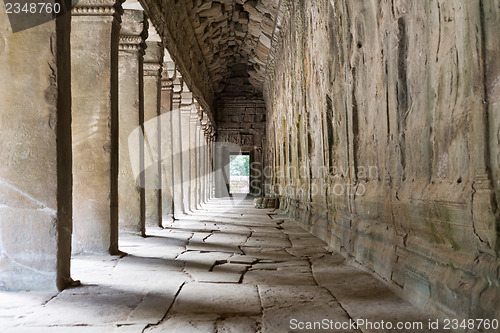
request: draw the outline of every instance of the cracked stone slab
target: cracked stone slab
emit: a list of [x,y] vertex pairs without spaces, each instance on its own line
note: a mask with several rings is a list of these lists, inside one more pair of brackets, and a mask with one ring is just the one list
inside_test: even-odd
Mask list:
[[219,243],[214,243],[200,242],[196,243],[190,241],[190,242],[186,249],[190,251],[211,252],[222,252],[232,254],[236,253],[239,254],[243,254],[240,248],[236,245],[227,244]]
[[117,322],[117,324],[124,325],[149,324],[158,324],[162,319],[174,301],[177,293],[181,285],[179,285],[178,288],[170,293],[163,293],[159,294],[153,293],[147,293],[138,305],[128,316],[125,320]]
[[206,314],[229,315],[248,315],[246,316],[261,315],[261,310],[259,297],[256,286],[237,284],[197,283],[189,283],[182,288],[172,308],[172,314]]
[[260,259],[260,260],[267,259],[275,261],[281,261],[292,260],[296,257],[293,256],[284,249],[278,248],[268,248],[252,247],[242,246],[241,248],[246,255],[254,257]]
[[144,296],[143,294],[120,290],[108,287],[98,286],[84,286],[79,288],[65,290],[41,309],[35,313],[28,316],[24,321],[26,325],[47,326],[57,325],[59,326],[86,325],[97,325],[112,324],[126,318],[138,305],[142,300]]
[[259,332],[261,324],[257,318],[245,317],[231,317],[217,322],[217,332],[224,333],[252,333]]
[[[111,332],[114,333],[140,333],[144,332],[144,331],[147,326],[148,325],[140,324],[132,324],[130,325],[121,325],[114,328]],[[100,331],[103,332],[107,332],[104,330]]]
[[206,238],[210,237],[212,234],[212,232],[211,231],[207,232],[203,231],[205,232],[196,232],[189,240],[188,244],[202,243],[204,242]]
[[219,232],[225,234],[230,234],[232,233],[244,235],[247,237],[251,235],[251,230],[249,227],[236,225],[237,224],[222,224],[220,225],[219,226]]
[[292,255],[298,257],[321,257],[330,252],[324,247],[320,246],[311,246],[309,247],[291,248],[287,248],[286,251]]
[[237,246],[240,245],[244,244],[247,240],[249,235],[247,234],[229,233],[215,233],[211,235],[206,239],[205,238],[205,243],[210,244],[214,243],[215,244],[224,244],[228,245],[229,244]]
[[102,256],[90,255],[77,255],[71,259],[71,275],[74,280],[85,280],[87,284],[97,284],[102,283],[108,280],[118,262],[119,262],[120,258],[116,256],[103,258]]
[[268,230],[262,231],[259,227],[259,231],[256,231],[252,232],[252,237],[261,238],[271,237],[276,238],[283,238],[287,239],[288,237],[287,235],[278,229],[276,228],[271,228]]
[[116,274],[123,271],[129,272],[132,271],[159,271],[157,270],[166,271],[175,271],[179,272],[182,271],[183,265],[182,263],[172,259],[153,258],[143,257],[138,257],[134,255],[128,255],[120,260],[115,267],[114,272]]
[[260,285],[285,286],[315,286],[317,285],[310,271],[303,271],[300,269],[294,269],[290,267],[286,267],[275,270],[253,270],[249,271],[243,276],[243,284]]
[[189,274],[198,282],[207,282],[230,283],[238,283],[240,280],[242,275],[246,270],[248,266],[247,265],[229,264],[222,264],[214,266],[212,271],[208,270],[212,267],[203,266],[199,266],[187,265],[185,270]]
[[[336,264],[333,264],[332,259],[326,261],[323,258],[313,262],[313,272],[319,284],[331,292],[354,319],[364,319],[372,321],[401,322],[420,322],[427,323],[430,316],[417,309],[409,303],[399,297],[380,281],[369,274],[354,267]],[[365,329],[366,332],[377,332],[373,330]],[[434,332],[441,332],[437,330]]]
[[[349,321],[349,317],[332,295],[324,288],[317,286],[259,286],[259,292],[262,302],[263,311],[262,332],[268,333],[275,332],[288,332],[292,331],[290,326],[293,319],[300,321],[321,321],[325,319],[337,321]],[[348,330],[339,332],[353,332]]]
[[313,246],[316,247],[320,247],[318,246],[324,247],[328,246],[327,243],[326,243],[319,239],[311,235],[301,235],[291,234],[289,237],[290,242],[292,243],[292,247],[295,248],[300,248],[300,247],[304,248]]
[[260,262],[256,264],[252,265],[251,270],[278,270],[282,269],[291,268],[300,272],[304,271],[309,272],[311,271],[310,265],[308,260],[290,260],[292,261],[274,262]]
[[215,263],[217,261],[227,261],[231,255],[230,253],[216,252],[212,252],[190,251],[186,251],[177,257],[176,261],[182,261],[187,263],[185,264],[194,264],[209,265],[211,268]]
[[291,247],[292,245],[288,238],[276,237],[257,237],[251,236],[244,245],[247,247],[253,247],[276,248],[282,248]]
[[250,265],[255,263],[258,259],[254,257],[245,255],[235,254],[234,254],[228,260],[227,259],[228,263],[241,264],[246,264]]
[[216,333],[216,322],[219,316],[211,314],[178,314],[170,316],[163,322],[156,326],[147,328],[144,332],[148,333]]
[[9,327],[13,327],[22,322],[25,317],[38,311],[43,308],[43,304],[49,301],[57,295],[55,292],[24,291],[12,292],[0,291],[0,327],[2,327],[2,331],[6,331]]
[[148,292],[157,293],[170,293],[185,282],[191,280],[189,276],[184,272],[168,271],[147,271],[143,272],[139,271],[132,271],[119,274],[115,273],[109,277],[113,282],[112,284],[113,288],[144,294]]

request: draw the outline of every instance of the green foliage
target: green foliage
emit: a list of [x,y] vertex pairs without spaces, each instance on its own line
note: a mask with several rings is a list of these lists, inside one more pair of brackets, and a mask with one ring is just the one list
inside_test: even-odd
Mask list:
[[233,176],[249,176],[249,156],[247,155],[231,155],[230,158],[230,175]]

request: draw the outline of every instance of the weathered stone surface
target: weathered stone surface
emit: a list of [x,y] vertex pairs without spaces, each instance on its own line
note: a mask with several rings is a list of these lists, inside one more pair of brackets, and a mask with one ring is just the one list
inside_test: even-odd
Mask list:
[[190,314],[188,315],[173,315],[159,325],[157,326],[148,328],[145,332],[163,332],[167,332],[175,333],[179,332],[194,333],[216,333],[216,323],[218,316],[213,314]]
[[241,280],[242,274],[247,270],[249,266],[244,264],[233,264],[225,263],[219,264],[215,263],[215,264],[211,266],[207,265],[203,265],[199,263],[190,263],[186,263],[185,272],[189,274],[195,281],[200,282],[229,283],[239,283]]
[[145,40],[147,36],[147,20],[143,11],[139,10],[125,9],[122,20],[122,28],[120,32],[119,57],[118,61],[119,67],[119,166],[118,181],[119,203],[119,223],[120,229],[145,234],[145,183],[144,172],[145,168],[144,159],[144,141],[145,135],[141,126],[144,122],[144,92],[143,69],[143,59],[145,44]]
[[198,114],[198,108],[199,106],[194,99],[191,109],[189,121],[189,152],[190,156],[189,173],[189,178],[191,190],[190,193],[190,211],[194,211],[198,209],[197,202],[197,195],[199,190],[198,185],[198,179],[197,170],[199,167],[199,163],[197,153],[197,126],[200,122]]
[[174,304],[172,311],[173,314],[184,314],[188,313],[201,314],[237,315],[259,315],[261,311],[259,298],[256,286],[236,284],[191,283],[184,286]]
[[188,213],[191,212],[191,169],[192,163],[191,156],[190,139],[194,133],[191,133],[191,129],[190,122],[192,110],[194,106],[193,103],[193,94],[190,92],[188,86],[184,84],[183,90],[181,94],[180,113],[180,132],[181,150],[179,156],[182,160],[182,168],[181,172],[182,176],[182,208],[184,213]]
[[298,285],[307,286],[314,286],[316,283],[312,275],[309,267],[293,266],[282,267],[282,265],[276,265],[280,267],[272,268],[275,265],[270,265],[266,269],[252,268],[244,275],[243,282],[246,284],[250,284],[274,286]]
[[85,252],[118,252],[118,194],[117,189],[118,167],[118,73],[117,68],[118,56],[117,51],[120,26],[115,7],[119,12],[120,6],[113,1],[103,3],[101,7],[93,7],[89,9],[89,3],[81,0],[77,7],[73,9],[71,28],[71,72],[73,168],[73,228],[72,249],[74,253]]
[[[164,61],[163,66],[163,70],[161,76],[161,97],[160,101],[161,105],[160,111],[161,115],[160,126],[160,137],[161,141],[160,145],[161,167],[162,211],[162,225],[165,219],[165,223],[172,222],[173,216],[173,166],[173,144],[172,133],[173,135],[172,122],[173,92],[173,77],[175,74],[175,64],[171,61]],[[169,58],[168,52],[164,58]]]
[[[342,322],[349,321],[349,317],[346,312],[329,292],[323,288],[316,286],[279,286],[275,287],[259,286],[259,294],[262,300],[263,316],[263,320],[262,324],[264,332],[283,332],[291,330],[292,319],[302,322],[320,322],[325,319]],[[342,332],[360,332],[356,330],[338,330]],[[315,331],[321,331],[317,329]]]
[[[200,213],[203,218],[185,217],[171,224],[177,227],[169,229],[149,228],[147,238],[128,233],[120,234],[120,248],[130,254],[125,256],[93,255],[79,255],[72,260],[72,276],[83,283],[81,287],[66,290],[58,295],[26,292],[9,295],[6,302],[0,292],[0,326],[8,332],[46,332],[77,332],[83,327],[92,332],[264,332],[269,333],[295,331],[292,320],[312,322],[327,319],[345,323],[350,318],[405,321],[414,320],[427,322],[429,315],[423,315],[408,303],[403,301],[372,276],[346,264],[343,255],[320,252],[314,257],[306,247],[298,246],[296,256],[287,253],[284,248],[262,247],[251,256],[218,252],[180,251],[191,239],[209,239],[208,235],[219,235],[222,229],[237,231],[255,218],[254,224],[261,230],[265,228],[272,229],[277,222],[267,215],[267,226],[261,211],[250,208],[253,201],[247,200],[238,206],[239,216],[220,223],[216,213],[211,213],[212,207],[216,207],[222,202],[210,201]],[[284,228],[277,230],[287,238],[286,230],[297,228],[283,221]],[[287,255],[272,259],[267,258],[268,253],[280,253]],[[192,232],[182,231],[185,223]],[[228,246],[236,245],[227,238]],[[235,243],[242,241],[236,237]],[[301,330],[313,332],[318,330]]]
[[72,206],[71,162],[71,108],[69,40],[70,20],[66,17],[62,19],[59,26],[53,21],[26,30],[13,33],[6,12],[0,9],[0,99],[2,106],[0,110],[0,289],[29,290],[55,290],[64,288],[70,280],[70,269]]
[[217,332],[232,333],[251,333],[258,332],[260,328],[260,325],[256,319],[245,317],[231,317],[233,318],[228,318],[217,322]]
[[[499,317],[499,309],[492,306],[492,300],[500,297],[498,279],[498,206],[494,201],[498,177],[498,118],[495,114],[498,98],[498,38],[492,38],[499,25],[497,0],[458,6],[454,1],[355,2],[315,1],[282,1],[268,63],[264,96],[267,107],[267,144],[265,154],[266,167],[273,172],[266,178],[266,196],[281,195],[281,207],[289,212],[304,227],[328,243],[331,248],[343,252],[388,281],[393,288],[424,308],[442,310],[444,316],[462,318]],[[480,297],[475,288],[483,290]]]
[[173,84],[173,91],[171,116],[172,160],[172,173],[173,175],[171,179],[172,185],[173,209],[173,217],[178,218],[185,214],[183,200],[184,196],[183,177],[183,168],[182,149],[183,151],[181,136],[182,138],[181,125],[182,124],[181,117],[181,95],[183,91],[183,83],[182,78],[178,72],[176,72]]
[[162,43],[157,40],[160,38],[154,38],[154,31],[150,28],[148,34],[153,34],[153,36],[149,36],[146,44],[147,46],[144,57],[144,143],[145,197],[145,223],[149,226],[162,226],[162,185],[161,178],[162,168],[161,141],[162,143],[161,132],[162,128],[161,121],[161,68],[163,61],[163,52],[164,48]]

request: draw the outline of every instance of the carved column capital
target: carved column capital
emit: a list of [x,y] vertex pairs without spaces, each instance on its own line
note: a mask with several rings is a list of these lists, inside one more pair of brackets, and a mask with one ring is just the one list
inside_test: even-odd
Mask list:
[[151,76],[160,77],[162,68],[161,64],[155,63],[144,63],[143,66],[143,70],[144,76]]
[[175,75],[173,81],[173,90],[174,94],[179,94],[179,99],[181,94],[183,90],[183,84],[182,75],[177,71],[175,71]]
[[186,114],[190,114],[192,110],[193,100],[193,95],[191,91],[189,89],[186,84],[183,84],[183,89],[181,93],[181,113]]
[[147,48],[144,57],[144,76],[160,76],[162,68],[164,52],[163,42],[153,41],[148,40],[151,36],[151,34],[146,42]]
[[167,78],[168,79],[163,79],[163,77],[162,76],[161,83],[161,90],[166,91],[172,91],[173,89],[173,82],[172,80]]
[[161,86],[162,90],[168,90],[172,91],[174,87],[175,69],[175,64],[172,62],[165,61],[163,63],[161,75]]
[[119,51],[139,51],[143,56],[147,47],[145,41],[148,35],[148,22],[144,11],[140,10],[125,9],[123,12],[121,28],[119,39]]
[[123,12],[122,6],[121,6],[124,0],[79,0],[74,6],[71,11],[72,16],[113,16],[119,20],[120,16]]
[[175,79],[174,77],[172,88],[173,92],[172,97],[174,105],[176,105],[177,108],[180,107],[181,101],[181,94],[183,90],[183,87],[182,76],[176,72]]

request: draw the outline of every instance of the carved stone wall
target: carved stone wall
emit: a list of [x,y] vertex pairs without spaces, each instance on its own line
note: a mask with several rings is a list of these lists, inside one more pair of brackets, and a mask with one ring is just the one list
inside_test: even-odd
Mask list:
[[498,204],[492,186],[498,183],[498,71],[499,47],[492,31],[498,31],[499,17],[498,1],[379,1],[335,1],[319,0],[291,1],[283,0],[281,5],[267,72],[265,95],[267,106],[267,142],[265,154],[266,164],[272,172],[266,180],[267,194],[280,194],[282,205],[305,227],[329,243],[332,247],[376,274],[396,290],[415,303],[453,317],[474,318],[499,318],[500,280]]

